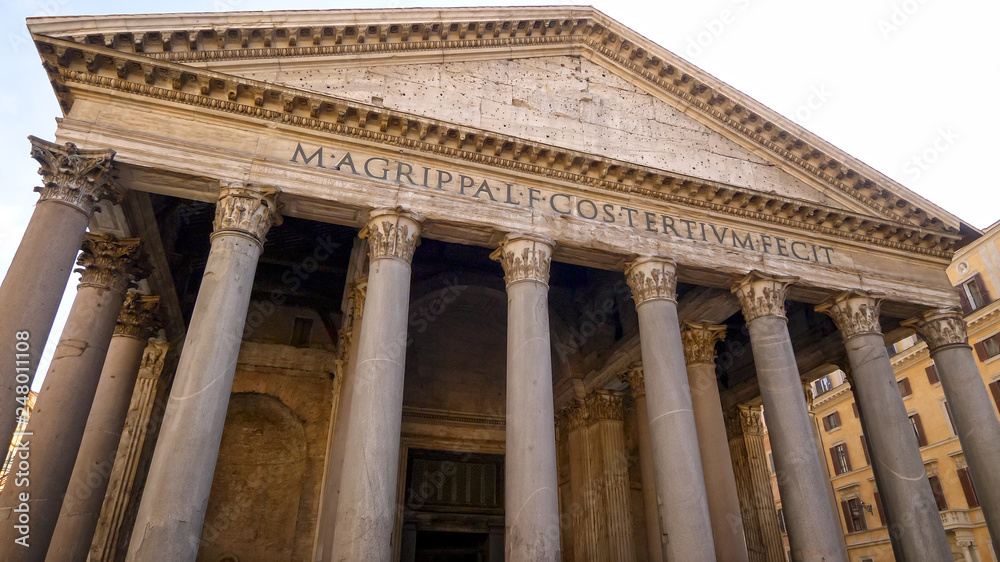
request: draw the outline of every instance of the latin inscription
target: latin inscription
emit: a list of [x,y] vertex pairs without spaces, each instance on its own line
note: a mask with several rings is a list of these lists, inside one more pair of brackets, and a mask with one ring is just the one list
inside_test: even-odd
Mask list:
[[427,167],[382,157],[355,158],[350,152],[337,153],[320,147],[310,151],[298,143],[291,158],[292,162],[380,180],[402,183],[421,188],[459,193],[471,199],[494,204],[549,211],[606,224],[626,226],[638,231],[732,247],[741,250],[781,256],[808,262],[831,264],[834,248],[778,236],[743,230],[617,204],[588,199],[566,193],[550,192],[495,180],[491,185],[487,179]]

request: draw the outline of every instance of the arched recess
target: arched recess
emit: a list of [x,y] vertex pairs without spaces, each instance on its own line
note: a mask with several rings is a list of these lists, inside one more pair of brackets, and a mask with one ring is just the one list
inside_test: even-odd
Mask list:
[[306,439],[304,425],[286,405],[272,396],[254,393],[236,393],[231,396],[199,550],[198,562],[215,562],[237,560],[241,562],[272,562],[292,560],[297,515],[299,510],[301,482],[306,466]]

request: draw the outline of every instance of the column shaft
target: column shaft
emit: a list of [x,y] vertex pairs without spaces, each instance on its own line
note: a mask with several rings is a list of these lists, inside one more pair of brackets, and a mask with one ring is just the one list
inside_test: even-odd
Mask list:
[[997,468],[1000,464],[1000,422],[995,413],[967,338],[967,328],[961,314],[954,310],[931,310],[904,324],[915,327],[926,339],[939,376],[977,495],[992,538],[995,552],[1000,553],[1000,472]]
[[714,544],[692,403],[688,385],[675,296],[676,279],[673,262],[660,258],[640,258],[627,266],[626,274],[637,308],[648,413],[657,492],[661,500],[660,511],[667,536],[666,555],[667,560],[702,561],[716,561],[714,550],[705,545]]
[[560,559],[558,493],[552,385],[552,374],[547,283],[553,243],[549,240],[527,235],[508,235],[502,245],[491,257],[500,261],[504,267],[508,298],[505,485],[505,558],[507,562],[554,562]]
[[658,508],[649,427],[649,421],[642,370],[641,366],[633,366],[627,376],[632,392],[635,405],[636,427],[639,451],[639,458],[642,486],[643,506],[646,526],[646,545],[649,562],[664,562],[664,546]]
[[580,562],[585,562],[598,559],[597,520],[598,513],[594,504],[595,496],[592,489],[593,478],[589,458],[591,454],[586,415],[586,410],[581,403],[575,403],[562,411],[563,425],[566,429],[570,479],[570,516],[572,528],[573,559]]
[[839,517],[831,510],[826,490],[827,485],[811,426],[784,311],[784,298],[790,278],[771,278],[752,272],[733,288],[739,296],[748,327],[764,410],[767,414],[767,422],[793,559],[802,562],[846,560],[845,546],[838,539],[835,525],[839,525]]
[[687,323],[683,335],[688,378],[691,390],[692,403],[704,476],[717,560],[737,562],[748,562],[748,553],[738,495],[716,376],[714,345],[725,333],[725,326]]
[[[121,194],[114,185],[110,172],[114,150],[79,150],[71,143],[61,146],[29,136],[32,144],[32,157],[39,162],[43,185],[35,189],[41,194],[0,288],[0,338],[11,343],[0,351],[1,364],[12,366],[0,380],[0,442],[6,443],[17,425],[18,396],[26,398],[55,317],[96,202],[102,199],[118,200]],[[26,342],[27,349],[15,349],[14,342]]]
[[223,430],[255,273],[265,234],[273,222],[278,220],[275,188],[258,189],[240,184],[223,186],[217,208],[210,252],[168,402],[137,515],[127,558],[132,561],[159,560],[193,561],[197,554]]
[[[118,240],[110,236],[87,234],[78,263],[83,266],[81,283],[26,430],[32,470],[24,486],[18,485],[19,479],[10,480],[0,497],[3,512],[11,514],[10,521],[18,516],[14,509],[24,503],[30,511],[30,548],[13,547],[6,560],[43,560],[48,549],[72,472],[117,318],[128,285],[147,274],[138,239]],[[15,545],[16,537],[24,535],[8,524],[0,527],[2,544]],[[26,494],[29,499],[23,501],[20,494]]]
[[364,311],[365,319],[361,326],[349,410],[333,544],[333,559],[339,561],[382,561],[391,558],[391,536],[395,520],[407,330],[407,314],[409,301],[410,261],[419,239],[419,217],[399,210],[378,210],[373,212],[362,235],[370,241],[371,260]]

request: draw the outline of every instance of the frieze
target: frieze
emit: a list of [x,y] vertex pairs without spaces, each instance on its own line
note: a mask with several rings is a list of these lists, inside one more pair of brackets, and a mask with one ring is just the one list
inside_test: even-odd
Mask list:
[[651,300],[666,300],[676,302],[676,264],[672,259],[655,257],[641,257],[628,263],[625,270],[626,281],[631,289],[633,298],[637,307],[642,304]]
[[242,182],[222,182],[213,225],[213,236],[226,232],[237,232],[248,235],[263,246],[268,230],[273,226],[280,225],[282,221],[278,199],[280,188],[270,186],[257,186]]
[[509,234],[495,251],[491,253],[490,258],[501,263],[504,271],[504,278],[507,286],[520,281],[533,281],[548,284],[552,252],[556,242],[542,236],[523,234]]
[[745,320],[749,322],[764,316],[774,316],[786,319],[784,303],[788,288],[798,278],[778,276],[770,276],[758,271],[752,271],[733,286],[732,291],[739,299]]
[[94,286],[111,290],[125,294],[126,290],[151,274],[151,266],[138,238],[119,239],[109,234],[86,233],[77,261],[78,267],[75,271],[81,274],[80,286]]
[[414,213],[398,209],[376,209],[371,212],[367,224],[358,235],[363,239],[368,239],[370,260],[389,258],[401,259],[409,263],[420,241],[420,225],[424,218]]
[[913,328],[922,335],[927,342],[928,348],[932,352],[944,347],[954,345],[968,345],[967,326],[961,313],[954,309],[937,309],[927,311],[912,319],[902,322],[903,326]]
[[40,164],[39,173],[42,177],[43,185],[34,189],[40,196],[40,201],[58,201],[76,208],[89,216],[99,201],[107,200],[113,203],[120,203],[124,195],[116,182],[112,162],[115,154],[114,150],[82,150],[73,143],[62,145],[45,141],[33,136],[28,136],[31,143],[31,157]]
[[130,292],[126,295],[117,319],[114,334],[130,337],[141,340],[148,340],[160,328],[159,307],[160,301],[159,297],[145,295],[135,292]]
[[[39,42],[39,49],[53,80],[60,84],[78,82],[205,107],[373,141],[386,145],[415,149],[485,164],[584,184],[611,191],[631,193],[655,200],[676,202],[709,210],[905,251],[947,258],[960,237],[953,228],[942,229],[941,220],[927,218],[924,212],[920,226],[902,222],[892,213],[881,219],[752,190],[717,184],[585,153],[581,153],[349,101],[185,66],[159,69],[146,57],[113,52],[115,58],[124,58],[116,67],[124,78],[99,75],[88,69],[69,69],[84,58],[78,53],[87,46],[58,40]],[[198,93],[183,91],[185,85],[171,82],[170,76],[179,74],[205,84]],[[62,99],[65,112],[72,100]],[[888,190],[874,189],[871,193],[888,194]],[[304,114],[297,112],[300,107],[310,109]],[[860,195],[861,200],[871,202],[870,198]],[[424,140],[430,134],[437,141]],[[163,80],[168,87],[156,86]]]
[[727,327],[723,325],[714,325],[706,322],[702,323],[686,322],[681,334],[687,364],[706,363],[715,363],[715,343],[725,339]]
[[879,318],[881,304],[884,298],[883,294],[864,291],[848,291],[832,297],[815,307],[815,311],[832,317],[842,336],[845,340],[853,336],[861,334],[881,334],[881,328]]

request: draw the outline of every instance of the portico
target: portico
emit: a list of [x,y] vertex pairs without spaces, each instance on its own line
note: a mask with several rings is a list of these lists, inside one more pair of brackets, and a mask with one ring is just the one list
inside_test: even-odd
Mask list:
[[[911,476],[915,446],[897,395],[877,385],[892,369],[879,346],[914,329],[934,334],[958,299],[943,272],[952,252],[977,232],[958,219],[589,7],[524,9],[333,11],[202,16],[196,26],[179,16],[38,19],[29,24],[64,110],[51,151],[107,159],[114,171],[103,212],[90,219],[90,230],[141,240],[153,269],[140,291],[158,297],[164,331],[150,346],[163,356],[164,377],[139,377],[129,414],[98,414],[110,402],[81,395],[92,421],[122,434],[92,543],[59,541],[62,559],[278,560],[422,560],[434,555],[479,556],[478,560],[784,560],[774,512],[759,504],[768,481],[758,437],[765,406],[794,560],[844,560],[846,555],[800,383],[824,363],[851,366],[872,433],[873,458],[897,461],[882,497],[906,547],[925,553],[947,541],[938,514],[925,509],[930,484]],[[986,390],[969,385],[964,333],[957,324],[933,342],[951,405],[971,412],[956,423],[984,425],[965,455],[973,473],[989,487],[990,463],[1000,463]],[[0,517],[14,542],[19,501],[12,486],[0,493]],[[44,560],[48,542],[28,547],[0,546],[13,559]],[[40,537],[71,525],[58,507],[31,532]],[[50,181],[74,186],[97,174],[92,164]],[[79,246],[82,227],[56,233],[58,247]],[[46,271],[62,271],[66,251],[44,256]],[[991,519],[999,507],[984,493],[984,513]],[[34,274],[16,261],[7,278]],[[70,451],[60,470],[77,474]]]

